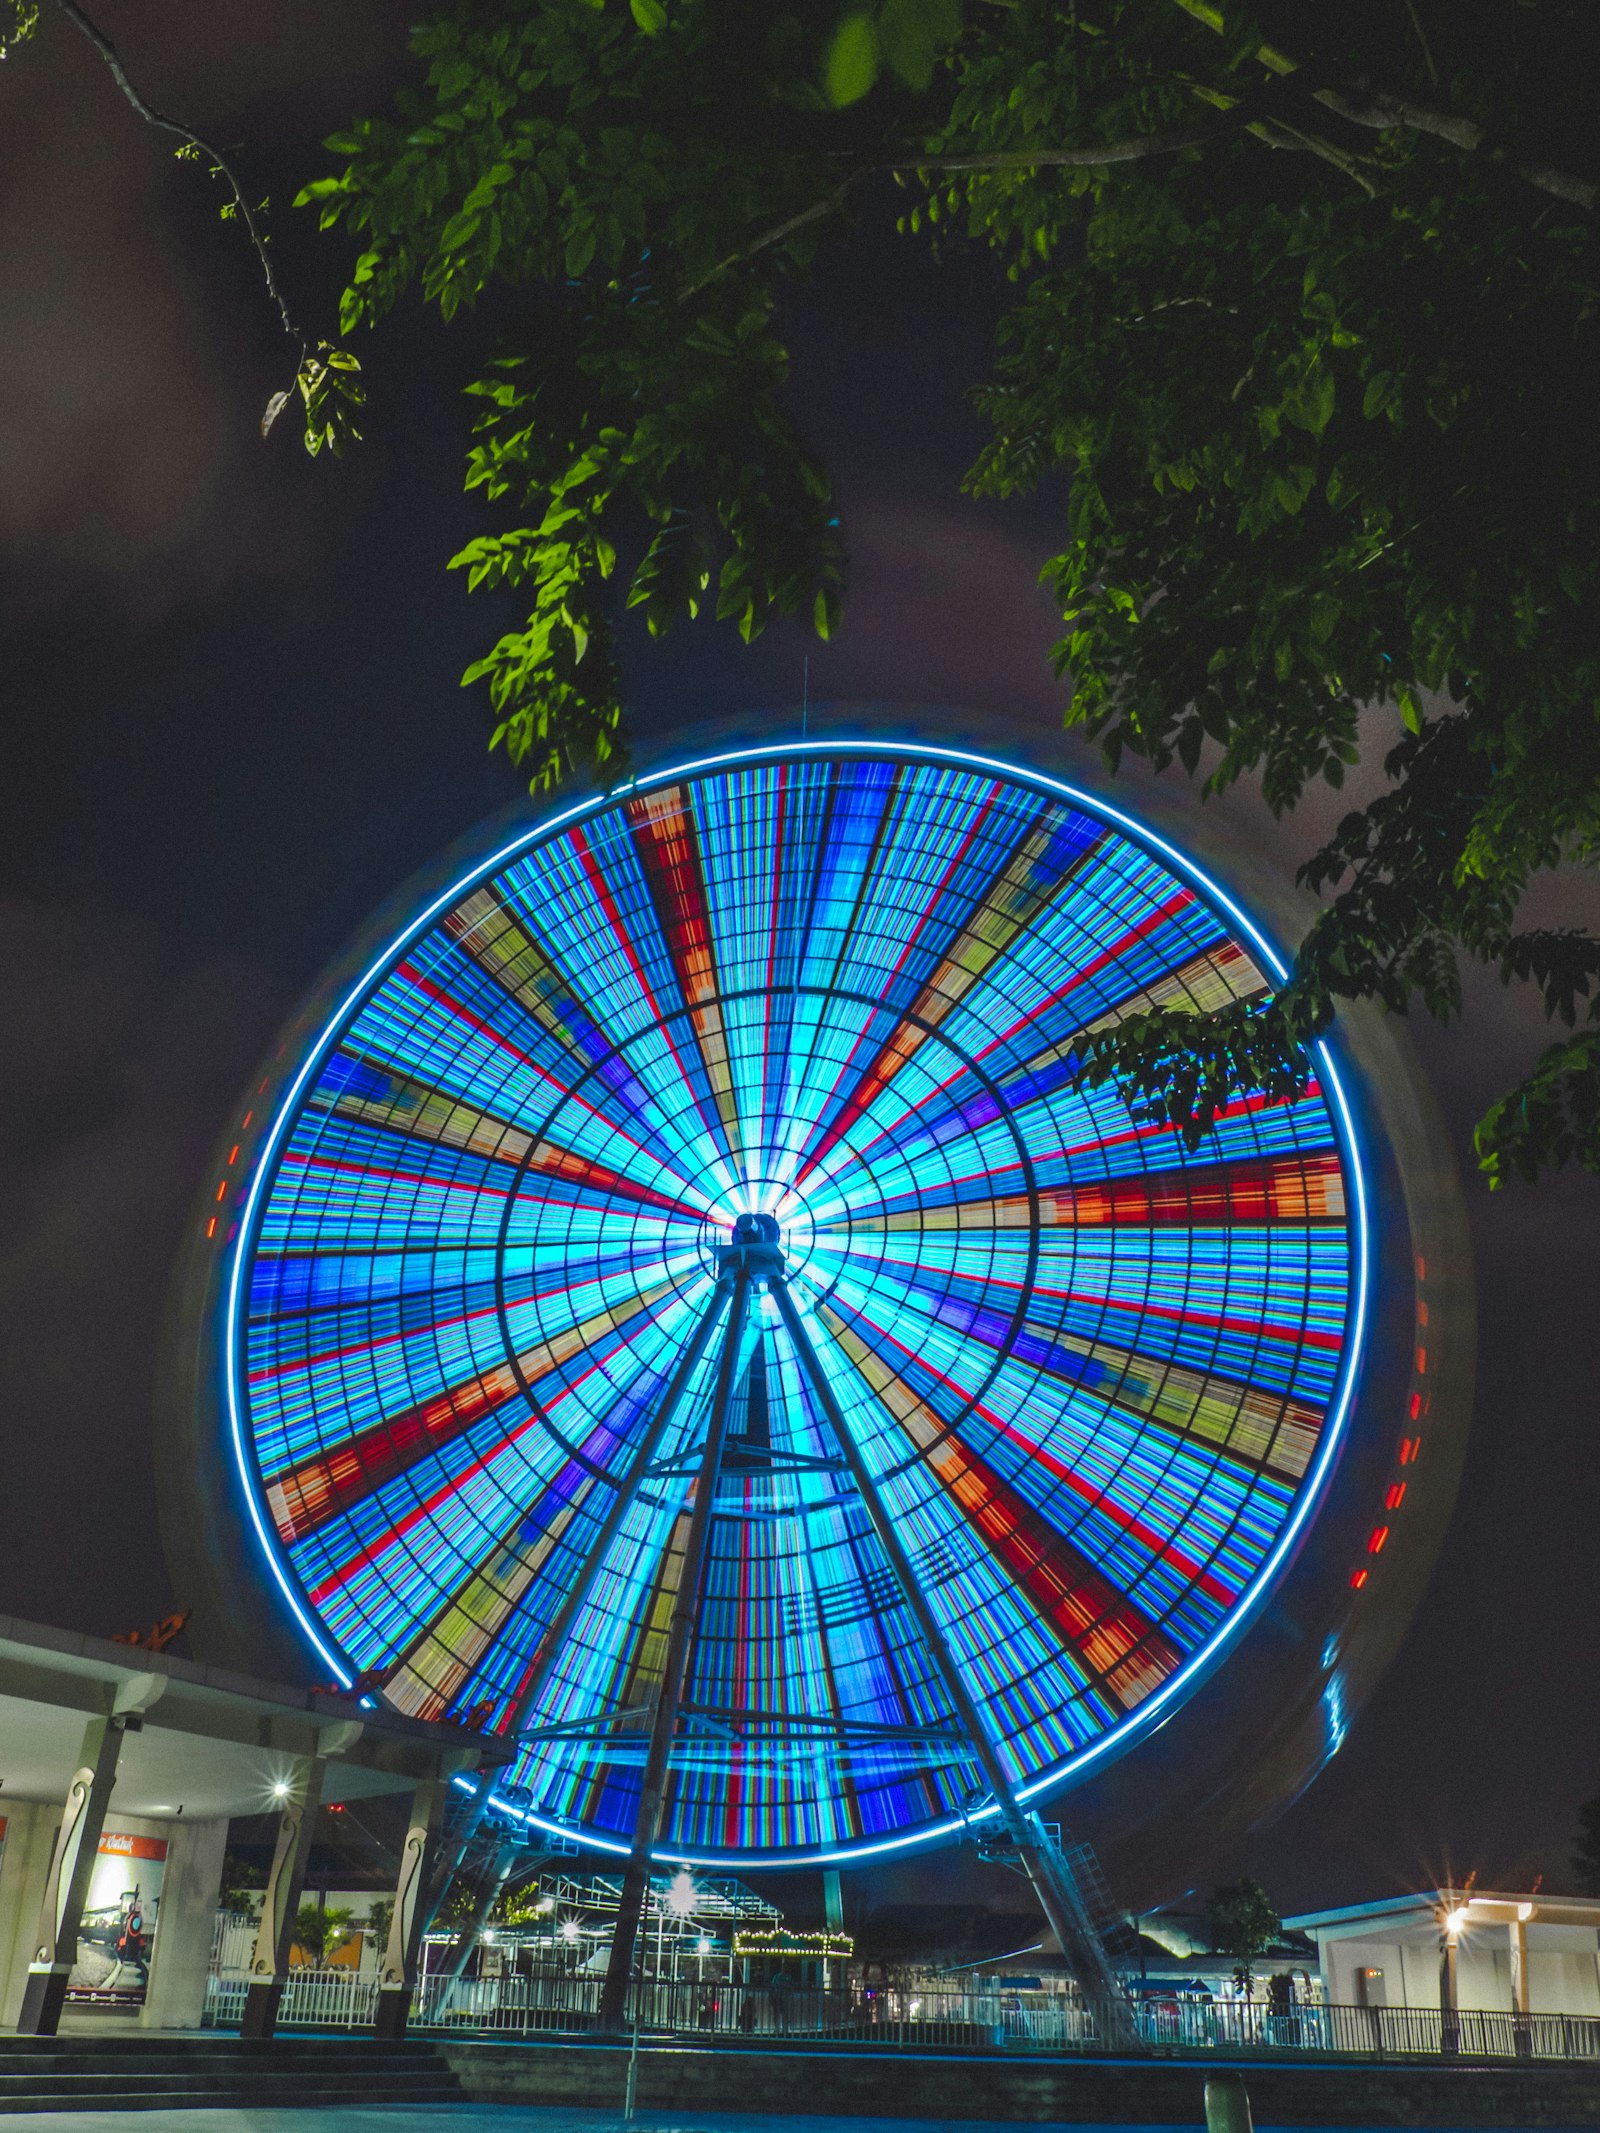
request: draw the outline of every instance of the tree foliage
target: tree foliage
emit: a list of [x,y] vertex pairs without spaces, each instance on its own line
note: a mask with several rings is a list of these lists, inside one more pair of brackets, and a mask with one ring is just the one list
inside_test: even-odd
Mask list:
[[387,1943],[394,1915],[394,1903],[392,1898],[376,1898],[369,1904],[362,1923],[362,1928],[381,1957]]
[[1260,1883],[1248,1878],[1216,1888],[1206,1906],[1201,1924],[1207,1949],[1235,1960],[1242,1989],[1249,1992],[1254,1965],[1272,1946],[1281,1932],[1281,1921]]
[[450,316],[492,297],[495,348],[471,387],[478,418],[466,478],[486,505],[486,531],[452,560],[474,586],[517,588],[529,610],[467,673],[488,687],[496,741],[538,781],[580,761],[619,775],[625,762],[614,626],[620,605],[641,608],[653,633],[704,613],[753,636],[780,614],[833,623],[845,576],[828,475],[787,412],[779,294],[827,267],[827,249],[857,217],[895,217],[911,240],[991,252],[1014,287],[979,401],[993,432],[968,482],[1003,498],[1065,474],[1061,547],[1046,573],[1064,616],[1055,662],[1071,693],[1066,718],[1106,750],[1184,767],[1214,789],[1250,777],[1279,811],[1358,761],[1364,711],[1393,707],[1384,786],[1308,861],[1304,878],[1328,900],[1281,991],[1215,1007],[1135,1012],[1087,1046],[1083,1065],[1195,1139],[1240,1092],[1300,1088],[1339,999],[1456,1011],[1464,957],[1534,986],[1566,1033],[1479,1128],[1490,1182],[1568,1161],[1600,1170],[1600,942],[1519,922],[1529,879],[1561,863],[1594,864],[1600,832],[1600,474],[1593,403],[1600,310],[1595,238],[1600,102],[1579,0],[1338,0],[1324,8],[1232,0],[880,0],[842,10],[821,0],[456,0],[415,31],[420,82],[333,141],[340,167],[302,195],[357,241],[342,327],[373,326],[410,291]]
[[320,1965],[349,1938],[355,1914],[350,1907],[323,1907],[317,1901],[308,1899],[300,1904],[297,1910],[293,1937],[294,1943],[310,1958],[313,1965]]

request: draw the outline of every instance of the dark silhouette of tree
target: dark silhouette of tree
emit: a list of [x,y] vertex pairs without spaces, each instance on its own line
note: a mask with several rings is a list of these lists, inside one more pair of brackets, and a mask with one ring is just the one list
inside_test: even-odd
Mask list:
[[1253,1966],[1279,1938],[1282,1923],[1260,1883],[1248,1878],[1216,1888],[1203,1913],[1202,1930],[1209,1951],[1233,1958],[1237,1964],[1235,1975],[1241,1991],[1248,1997],[1253,1985]]

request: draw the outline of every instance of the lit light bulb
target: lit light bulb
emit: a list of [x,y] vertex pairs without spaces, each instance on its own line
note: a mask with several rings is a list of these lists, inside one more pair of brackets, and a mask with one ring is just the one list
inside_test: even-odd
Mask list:
[[701,1894],[688,1869],[681,1869],[672,1878],[666,1894],[666,1907],[674,1916],[685,1918],[691,1915],[697,1907]]

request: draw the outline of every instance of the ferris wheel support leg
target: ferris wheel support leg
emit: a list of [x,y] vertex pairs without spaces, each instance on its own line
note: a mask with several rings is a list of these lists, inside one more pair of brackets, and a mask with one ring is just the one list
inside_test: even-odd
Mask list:
[[1127,2046],[1136,2040],[1132,2016],[1066,1858],[1050,1843],[1037,1819],[1020,1807],[999,1751],[880,1496],[785,1280],[770,1285],[799,1362],[828,1420],[854,1484],[941,1679],[953,1711],[968,1739],[1008,1834],[1028,1872],[1052,1933],[1086,1996],[1095,2003],[1114,2041]]
[[[546,1683],[574,1622],[648,1471],[727,1304],[733,1286],[731,1278],[720,1281],[685,1347],[583,1562],[536,1651],[530,1671],[502,1731],[515,1739]],[[476,1774],[471,1797],[463,1802],[462,1815],[430,1881],[423,1909],[423,1932],[430,1930],[481,1826],[499,1770],[491,1767]]]
[[648,1891],[652,1851],[659,1834],[668,1765],[687,1668],[709,1538],[712,1503],[721,1466],[751,1287],[750,1276],[741,1269],[734,1276],[732,1305],[723,1341],[715,1390],[682,1557],[659,1690],[653,1717],[630,1853],[619,1896],[618,1911],[597,2023],[602,2032],[621,2029],[640,1925]]

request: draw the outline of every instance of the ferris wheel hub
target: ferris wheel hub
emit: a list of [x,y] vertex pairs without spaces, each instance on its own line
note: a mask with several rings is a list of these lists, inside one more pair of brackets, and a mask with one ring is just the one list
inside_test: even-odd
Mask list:
[[764,1212],[749,1211],[739,1215],[730,1227],[731,1244],[718,1248],[717,1257],[720,1269],[725,1274],[743,1272],[752,1280],[769,1282],[784,1278],[786,1261],[782,1245],[782,1229],[775,1215]]

